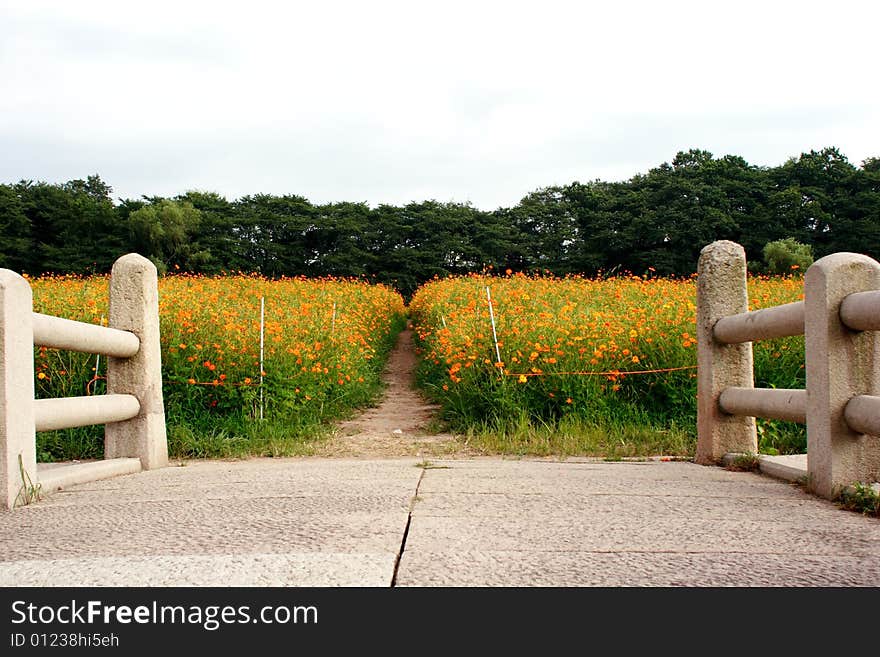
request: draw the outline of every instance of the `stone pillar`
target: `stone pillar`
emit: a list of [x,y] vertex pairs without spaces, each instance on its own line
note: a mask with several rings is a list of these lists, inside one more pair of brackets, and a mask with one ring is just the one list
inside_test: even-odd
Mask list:
[[865,255],[850,253],[836,253],[820,259],[811,265],[805,276],[805,296],[806,316],[805,327],[807,406],[808,466],[812,491],[831,500],[844,487],[854,483],[880,481],[880,438],[861,434],[849,428],[844,417],[845,406],[854,395],[880,395],[880,341],[875,331],[853,331],[843,324],[839,316],[841,303],[850,293],[880,289],[880,264]]
[[[37,485],[34,413],[34,365],[32,291],[27,281],[13,271],[0,268],[0,497],[0,505],[8,509],[27,501],[26,485]],[[22,468],[31,481],[23,481]]]
[[139,352],[130,358],[108,357],[107,394],[131,394],[139,400],[140,411],[137,416],[129,420],[107,424],[105,428],[105,458],[134,457],[139,458],[144,469],[164,467],[168,462],[166,431],[162,389],[158,299],[157,270],[149,260],[137,254],[127,254],[114,263],[111,273],[109,311],[109,327],[133,332],[140,340]]
[[748,308],[746,276],[746,259],[743,247],[733,242],[724,240],[714,242],[703,248],[699,259],[697,285],[698,396],[698,437],[696,461],[702,464],[715,464],[728,452],[757,453],[757,435],[754,417],[731,415],[722,411],[718,399],[723,389],[730,386],[744,388],[753,388],[753,362],[751,342],[735,344],[723,344],[716,341],[713,335],[714,325],[721,317],[746,312]]

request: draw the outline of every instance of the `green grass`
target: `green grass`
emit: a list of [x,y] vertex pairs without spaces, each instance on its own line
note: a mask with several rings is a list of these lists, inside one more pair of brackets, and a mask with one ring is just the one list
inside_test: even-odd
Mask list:
[[837,501],[842,508],[868,515],[880,517],[880,495],[871,487],[861,483],[857,483],[848,487],[838,496]]
[[51,462],[77,460],[102,459],[104,455],[103,426],[90,426],[71,429],[47,432],[37,432],[36,437],[36,453],[38,462]]
[[265,420],[259,424],[243,424],[237,428],[225,427],[212,430],[195,431],[189,425],[179,424],[168,426],[168,437],[169,455],[174,458],[241,458],[257,456],[280,457],[310,455],[314,452],[314,446],[329,434],[329,429],[324,427],[292,427],[290,423],[277,420]]
[[691,433],[675,426],[663,427],[630,423],[599,424],[584,420],[578,416],[567,416],[555,421],[540,420],[521,413],[512,417],[496,417],[491,420],[469,426],[462,436],[468,446],[487,453],[546,456],[594,456],[614,460],[653,456],[693,457],[696,441]]
[[28,505],[41,500],[42,496],[41,483],[34,483],[24,467],[22,455],[19,453],[18,462],[20,476],[23,483],[14,502],[14,506],[21,506]]
[[738,472],[749,472],[759,470],[760,462],[758,455],[751,453],[737,454],[726,467],[726,470]]
[[[282,457],[313,454],[316,445],[331,435],[335,421],[349,417],[360,409],[373,403],[381,393],[382,386],[377,380],[367,394],[362,391],[355,404],[351,398],[338,398],[316,407],[289,407],[286,412],[273,411],[262,420],[255,417],[253,408],[242,408],[238,414],[212,415],[200,415],[179,407],[166,408],[168,449],[170,458],[240,458],[258,456]],[[37,456],[39,462],[99,459],[104,457],[103,426],[92,426],[58,431],[37,433]]]

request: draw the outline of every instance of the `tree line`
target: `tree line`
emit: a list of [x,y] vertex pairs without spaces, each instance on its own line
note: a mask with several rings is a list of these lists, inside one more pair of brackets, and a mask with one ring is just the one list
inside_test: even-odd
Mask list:
[[702,149],[678,153],[672,161],[621,182],[592,181],[537,189],[511,208],[484,211],[467,204],[431,200],[400,206],[345,202],[317,205],[301,196],[256,194],[231,201],[214,192],[190,191],[172,198],[154,197],[112,200],[112,188],[97,175],[60,184],[29,181],[0,185],[0,266],[29,274],[106,272],[118,255],[133,251],[151,258],[161,270],[212,273],[235,271],[258,272],[268,276],[364,276],[393,285],[406,296],[431,277],[484,270],[547,271],[559,275],[629,272],[687,276],[695,271],[700,248],[719,238],[742,243],[756,271],[765,245],[785,238],[810,247],[816,257],[839,251],[855,251],[880,259],[880,158],[869,158],[857,167],[834,147],[801,154],[776,167],[758,167],[733,154],[717,158]]

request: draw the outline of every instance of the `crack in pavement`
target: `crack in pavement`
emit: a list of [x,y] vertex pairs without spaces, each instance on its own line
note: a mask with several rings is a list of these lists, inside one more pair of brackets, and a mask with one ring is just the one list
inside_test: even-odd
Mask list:
[[395,560],[391,585],[392,588],[396,587],[400,562],[405,550],[411,524],[414,507],[419,498],[419,490],[425,475],[427,468],[423,467],[413,495],[411,499],[407,519],[399,549],[397,554]]

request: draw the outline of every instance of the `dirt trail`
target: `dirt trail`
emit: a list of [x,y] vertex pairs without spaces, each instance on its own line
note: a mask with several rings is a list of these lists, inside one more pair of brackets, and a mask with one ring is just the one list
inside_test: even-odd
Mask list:
[[382,378],[387,388],[379,406],[367,410],[354,419],[341,422],[335,435],[319,446],[316,451],[318,456],[375,457],[412,456],[448,456],[469,454],[467,448],[451,434],[431,432],[431,424],[438,407],[427,402],[414,387],[414,372],[417,362],[411,330],[407,329],[401,332],[396,345],[391,354]]

